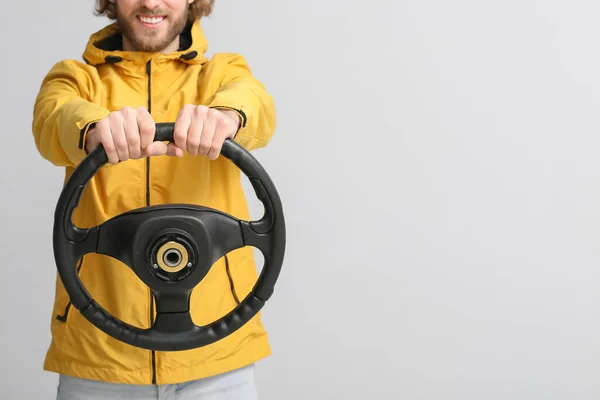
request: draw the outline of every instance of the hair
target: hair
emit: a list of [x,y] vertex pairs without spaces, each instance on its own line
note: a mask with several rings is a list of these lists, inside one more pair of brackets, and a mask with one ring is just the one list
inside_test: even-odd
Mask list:
[[[210,15],[213,9],[214,4],[214,0],[196,0],[189,5],[188,23],[192,23],[198,19]],[[116,15],[115,4],[109,0],[96,0],[95,14],[99,16],[103,15],[112,20],[116,19]]]

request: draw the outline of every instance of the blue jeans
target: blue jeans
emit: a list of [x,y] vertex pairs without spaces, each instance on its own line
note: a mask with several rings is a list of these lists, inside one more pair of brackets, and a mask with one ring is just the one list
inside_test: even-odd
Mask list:
[[254,378],[254,364],[240,369],[219,375],[185,383],[170,385],[140,385],[116,384],[82,379],[61,375],[59,379],[57,400],[114,400],[118,399],[137,400],[257,400],[257,390]]

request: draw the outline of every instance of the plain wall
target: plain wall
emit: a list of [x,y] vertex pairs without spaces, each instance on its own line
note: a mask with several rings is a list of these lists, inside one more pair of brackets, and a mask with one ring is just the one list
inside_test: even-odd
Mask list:
[[[286,260],[275,294],[262,313],[275,355],[257,365],[260,400],[339,399],[486,400],[584,400],[600,398],[600,131],[600,53],[598,49],[600,4],[592,0],[422,1],[217,1],[213,16],[203,22],[211,53],[226,51],[243,53],[255,74],[273,94],[278,108],[278,129],[269,147],[254,153],[271,175],[284,202],[288,229]],[[93,1],[10,1],[3,4],[0,118],[4,138],[0,153],[0,249],[2,253],[0,398],[44,400],[55,399],[57,376],[41,371],[48,343],[55,274],[51,240],[54,208],[62,183],[63,171],[38,156],[31,132],[32,106],[40,83],[52,64],[64,58],[79,59],[89,35],[109,22],[92,14]],[[254,216],[260,209],[251,197]]]

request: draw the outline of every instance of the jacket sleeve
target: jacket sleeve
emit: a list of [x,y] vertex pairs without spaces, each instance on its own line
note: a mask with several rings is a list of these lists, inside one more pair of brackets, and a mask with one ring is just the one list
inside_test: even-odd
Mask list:
[[[274,133],[276,125],[276,116],[273,98],[266,90],[263,84],[253,76],[244,58],[236,54],[226,54],[222,53],[214,56],[207,68],[214,69],[216,77],[220,76],[219,86],[214,95],[208,98],[205,105],[215,108],[225,108],[235,110],[241,116],[241,127],[233,140],[249,151],[264,147],[268,144]],[[213,77],[210,71],[206,71],[211,81]]]
[[66,60],[55,64],[45,77],[42,83],[34,104],[32,128],[36,146],[41,155],[56,166],[76,166],[87,155],[84,149],[85,136],[90,125],[104,118],[109,115],[109,111],[85,99],[90,90],[81,82],[90,82],[90,79],[84,79],[86,74],[81,67],[77,66],[75,61]]

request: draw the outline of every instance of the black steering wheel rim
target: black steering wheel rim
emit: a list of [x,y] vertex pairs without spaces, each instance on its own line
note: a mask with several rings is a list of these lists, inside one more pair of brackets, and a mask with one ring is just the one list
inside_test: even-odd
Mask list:
[[[182,351],[209,345],[235,332],[257,314],[271,297],[283,263],[286,238],[285,223],[281,199],[269,175],[255,157],[233,140],[226,139],[220,154],[233,162],[248,178],[258,198],[263,204],[265,213],[261,219],[254,221],[242,221],[221,211],[189,204],[173,204],[145,207],[122,213],[95,227],[83,229],[75,226],[71,219],[87,184],[108,160],[105,150],[101,145],[94,150],[76,167],[64,186],[57,203],[54,219],[53,246],[58,273],[74,307],[97,328],[116,339],[136,347],[160,351]],[[113,316],[95,301],[83,285],[76,270],[77,261],[87,253],[97,253],[109,255],[128,264],[142,281],[151,287],[157,301],[157,317],[154,325],[147,329],[132,326]],[[228,252],[247,245],[257,247],[264,255],[265,263],[256,283],[247,296],[228,314],[206,326],[197,326],[191,320],[189,313],[189,293],[201,281],[215,261]],[[150,236],[155,232],[165,242],[167,237],[188,255],[186,275],[164,267],[157,268],[157,255],[151,252],[156,248],[157,238]],[[154,141],[172,141],[174,123],[157,123]],[[120,235],[125,226],[133,231]],[[135,245],[145,247],[144,251],[134,249]],[[121,240],[133,234],[130,242]]]

